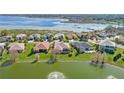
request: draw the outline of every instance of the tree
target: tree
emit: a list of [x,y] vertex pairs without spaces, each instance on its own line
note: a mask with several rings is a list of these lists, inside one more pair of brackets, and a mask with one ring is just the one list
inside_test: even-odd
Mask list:
[[120,43],[118,41],[118,38],[116,38],[115,41],[116,43]]
[[11,61],[15,63],[16,62],[16,58],[19,54],[17,50],[13,50],[9,52],[10,54],[10,60],[13,60]]
[[60,53],[55,50],[52,50],[52,52],[50,58],[47,63],[50,64],[52,64],[56,62],[57,60],[57,55]]
[[36,62],[38,62],[40,57],[38,53],[35,54]]
[[94,47],[95,45],[95,50],[98,51],[99,51],[99,45],[95,44]]
[[6,30],[2,30],[0,34],[2,35],[0,36],[6,36],[8,34]]
[[68,55],[68,57],[72,57],[72,53],[71,51]]

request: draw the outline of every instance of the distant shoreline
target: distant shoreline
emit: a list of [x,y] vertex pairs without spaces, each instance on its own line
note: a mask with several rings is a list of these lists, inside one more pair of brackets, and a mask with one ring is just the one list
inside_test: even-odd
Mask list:
[[50,28],[52,29],[46,28],[42,28],[44,27],[38,28],[40,27],[36,28],[38,27],[24,27],[26,28],[22,27],[16,27],[18,28],[14,27],[0,27],[0,30],[13,30],[17,29],[22,30],[20,29],[24,30],[28,29],[26,30],[42,30],[53,31],[64,32],[62,31],[71,32],[78,32],[76,33],[85,32],[93,32],[97,30],[87,31],[82,31],[84,30],[81,31],[75,30],[71,30],[67,29],[69,30],[66,30],[62,29],[64,30],[60,29],[54,29]]

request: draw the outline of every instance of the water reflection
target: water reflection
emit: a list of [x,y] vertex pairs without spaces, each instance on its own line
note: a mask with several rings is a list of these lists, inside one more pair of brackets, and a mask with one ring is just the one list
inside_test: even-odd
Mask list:
[[91,66],[98,67],[102,69],[105,67],[105,63],[93,62],[93,61],[89,63]]

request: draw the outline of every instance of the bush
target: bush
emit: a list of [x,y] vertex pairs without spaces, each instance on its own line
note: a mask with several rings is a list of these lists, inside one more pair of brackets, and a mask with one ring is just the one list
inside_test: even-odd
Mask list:
[[49,64],[53,64],[57,61],[56,56],[52,55],[51,55],[49,60],[46,62]]
[[124,61],[124,58],[122,58],[122,61]]
[[1,64],[1,67],[3,67],[11,65],[14,63],[14,60],[7,60]]
[[75,55],[76,56],[80,55],[79,54],[78,51]]
[[120,57],[121,59],[121,54],[120,53],[114,57],[113,60],[115,63]]
[[68,57],[72,57],[72,53],[70,53],[69,52]]

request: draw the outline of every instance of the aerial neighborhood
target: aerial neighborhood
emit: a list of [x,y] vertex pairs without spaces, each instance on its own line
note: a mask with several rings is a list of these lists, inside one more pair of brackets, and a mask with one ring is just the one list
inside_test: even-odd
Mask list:
[[[67,59],[72,58],[69,60],[77,60],[74,58],[78,58],[78,55],[82,55],[83,56],[79,57],[78,61],[98,61],[100,57],[99,58],[97,57],[101,55],[103,58],[103,54],[106,59],[102,60],[102,62],[107,62],[105,61],[112,63],[118,63],[118,60],[124,60],[124,37],[121,35],[116,35],[118,34],[114,32],[110,33],[106,33],[108,32],[106,31],[102,30],[104,31],[88,32],[80,32],[66,31],[61,32],[57,31],[51,32],[40,31],[44,33],[38,33],[40,32],[36,31],[32,33],[28,33],[28,31],[23,31],[19,33],[15,32],[18,34],[14,34],[14,32],[10,34],[7,34],[6,31],[1,31],[0,42],[0,51],[1,61],[10,60],[19,61],[21,60],[26,61],[35,61],[33,60],[40,62],[49,60],[50,57],[51,59],[51,55],[54,59],[56,56],[56,59],[61,60],[61,58],[65,57],[65,61],[70,61]],[[94,58],[98,59],[96,60],[92,59]],[[6,58],[4,57],[5,55],[6,57]],[[120,55],[122,56],[117,56]]]
[[43,78],[43,79],[47,78],[52,79],[66,79],[64,78],[71,79],[95,79],[99,78],[103,79],[107,79],[124,78],[124,14],[9,14],[1,14],[0,17],[0,78],[14,79],[39,79]]

